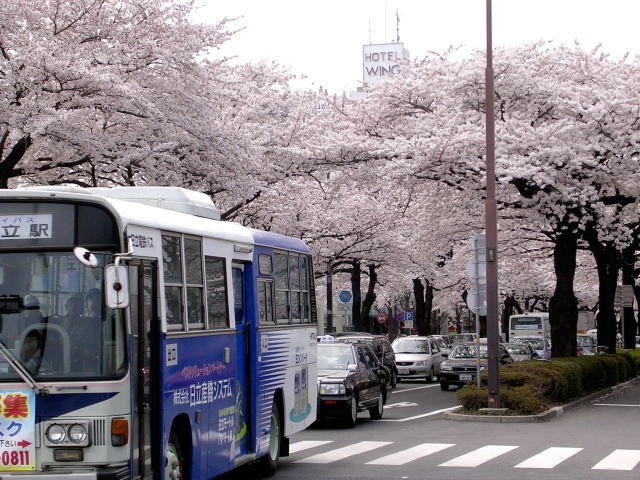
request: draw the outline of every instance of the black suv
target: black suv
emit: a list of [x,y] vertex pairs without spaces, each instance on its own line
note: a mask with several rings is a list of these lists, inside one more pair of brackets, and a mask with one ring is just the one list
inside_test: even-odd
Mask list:
[[317,352],[318,404],[317,419],[321,420],[325,418],[340,418],[348,428],[356,425],[358,411],[368,410],[371,418],[375,420],[382,418],[387,391],[384,368],[380,364],[369,345],[356,343],[343,343],[327,339],[319,342]]
[[331,334],[337,342],[354,343],[364,343],[370,346],[387,371],[387,385],[393,388],[397,385],[397,370],[394,350],[386,336],[382,335],[376,335],[364,332],[339,332]]

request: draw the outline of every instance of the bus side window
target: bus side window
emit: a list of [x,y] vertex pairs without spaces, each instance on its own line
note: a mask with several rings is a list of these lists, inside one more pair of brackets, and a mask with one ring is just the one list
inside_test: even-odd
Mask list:
[[214,329],[229,328],[228,303],[225,259],[215,257],[205,256],[206,285],[209,328]]
[[259,307],[260,324],[275,324],[273,314],[273,281],[259,280],[258,283]]

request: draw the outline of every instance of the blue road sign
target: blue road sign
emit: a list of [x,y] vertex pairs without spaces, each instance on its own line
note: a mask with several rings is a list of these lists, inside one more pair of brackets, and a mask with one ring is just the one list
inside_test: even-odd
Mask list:
[[413,312],[405,312],[404,315],[405,322],[409,322],[413,321]]
[[339,300],[344,303],[348,303],[352,299],[352,295],[350,291],[346,290],[342,290],[339,295]]

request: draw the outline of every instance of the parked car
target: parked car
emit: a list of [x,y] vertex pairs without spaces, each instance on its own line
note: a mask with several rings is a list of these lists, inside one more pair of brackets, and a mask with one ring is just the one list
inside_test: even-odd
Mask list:
[[370,346],[362,343],[346,343],[331,341],[320,341],[318,345],[317,354],[318,402],[317,419],[336,418],[342,420],[345,426],[352,427],[356,425],[358,412],[368,410],[371,418],[375,420],[382,418],[387,396],[384,369],[377,360]]
[[436,341],[437,342],[441,352],[445,358],[449,354],[452,348],[452,347],[448,340],[448,336],[438,335],[432,335],[432,336]]
[[515,362],[517,362],[539,358],[536,352],[532,348],[529,344],[525,343],[503,343],[504,346],[511,356]]
[[592,336],[587,334],[577,334],[577,355],[594,355],[596,352],[596,342]]
[[440,370],[440,365],[444,359],[437,342],[435,338],[423,336],[411,336],[396,339],[392,344],[393,350],[395,351],[396,363],[398,370],[398,381],[412,379],[424,379],[428,382],[436,380]]
[[[448,390],[450,385],[456,385],[461,386],[476,379],[478,355],[480,360],[480,372],[484,371],[487,366],[487,353],[488,345],[476,342],[471,343],[466,343],[455,346],[451,352],[448,359],[442,362],[439,378],[440,384],[442,390]],[[499,360],[500,364],[514,363],[513,359],[503,344],[499,344]]]
[[387,371],[386,380],[387,386],[393,388],[396,386],[398,373],[396,363],[395,353],[387,337],[383,335],[378,335],[362,332],[341,332],[333,334],[335,341],[350,343],[364,343],[370,346]]
[[476,333],[462,333],[460,334],[453,334],[449,335],[449,342],[452,347],[454,347],[459,344],[464,343],[473,342],[478,338]]
[[538,336],[513,336],[509,339],[511,343],[525,343],[530,345],[539,357],[539,358],[546,359],[550,358],[551,354],[551,343],[549,338]]

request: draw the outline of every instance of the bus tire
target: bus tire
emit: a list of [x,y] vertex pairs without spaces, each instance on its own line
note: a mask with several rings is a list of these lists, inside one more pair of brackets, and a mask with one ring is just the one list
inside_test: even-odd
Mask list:
[[283,432],[282,431],[282,421],[279,409],[275,399],[272,405],[272,410],[270,424],[270,435],[269,450],[265,456],[260,460],[261,466],[261,473],[266,476],[270,476],[274,475],[278,467],[279,463],[282,441]]
[[166,461],[165,466],[165,474],[164,476],[165,480],[177,479],[188,480],[188,475],[185,467],[184,456],[184,452],[178,435],[174,429],[172,429],[170,435],[165,456]]

